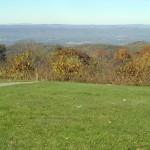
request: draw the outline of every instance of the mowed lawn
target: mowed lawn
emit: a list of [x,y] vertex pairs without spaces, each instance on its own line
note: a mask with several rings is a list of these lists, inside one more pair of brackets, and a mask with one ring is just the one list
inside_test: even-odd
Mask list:
[[17,85],[6,87],[0,87],[0,149],[5,150],[48,150],[150,150],[150,87],[144,87],[122,86],[107,85],[72,83],[42,82],[37,82],[39,83]]

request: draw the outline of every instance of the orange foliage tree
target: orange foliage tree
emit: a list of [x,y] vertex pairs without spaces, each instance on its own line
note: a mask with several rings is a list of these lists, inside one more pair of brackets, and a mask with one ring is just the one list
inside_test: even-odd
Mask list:
[[126,49],[119,49],[116,53],[114,57],[116,59],[120,61],[124,61],[130,58],[131,57],[129,53]]

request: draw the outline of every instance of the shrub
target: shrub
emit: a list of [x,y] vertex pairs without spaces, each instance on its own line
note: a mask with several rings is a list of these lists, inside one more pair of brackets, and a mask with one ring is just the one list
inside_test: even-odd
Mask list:
[[35,69],[34,59],[30,51],[26,51],[22,54],[19,54],[11,57],[11,59],[9,61],[11,76],[14,78],[18,78],[25,79],[32,75],[33,75],[33,73]]
[[71,80],[81,80],[81,79],[85,74],[85,73],[89,72],[90,69],[92,69],[93,61],[93,59],[84,52],[78,51],[80,50],[70,49],[64,49],[62,50],[58,50],[51,54],[51,59],[50,61],[52,65],[52,69],[51,74],[56,77],[54,78],[57,80],[66,80],[64,81]]
[[0,61],[4,61],[6,58],[6,49],[7,49],[5,45],[4,44],[0,44]]
[[117,73],[119,74],[121,78],[127,82],[126,80],[128,79],[129,82],[133,84],[140,85],[149,85],[150,83],[150,54],[148,51],[147,53],[145,53],[139,56],[140,57],[135,57],[130,61],[124,64],[124,66],[117,69]]

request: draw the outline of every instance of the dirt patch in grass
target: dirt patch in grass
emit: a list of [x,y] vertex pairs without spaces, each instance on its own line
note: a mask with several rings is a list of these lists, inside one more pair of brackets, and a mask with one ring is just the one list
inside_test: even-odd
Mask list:
[[9,86],[21,84],[27,84],[36,83],[34,82],[8,82],[6,83],[0,83],[0,87],[5,86]]

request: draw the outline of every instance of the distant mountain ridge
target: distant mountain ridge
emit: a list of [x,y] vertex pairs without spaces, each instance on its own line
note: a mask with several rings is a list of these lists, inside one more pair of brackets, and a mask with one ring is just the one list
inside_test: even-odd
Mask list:
[[142,48],[146,46],[150,46],[150,43],[143,41],[139,41],[135,42],[123,45],[119,45],[103,44],[86,44],[74,46],[74,48],[84,51],[89,51],[87,52],[91,51],[91,52],[96,50],[100,50],[113,51],[113,52],[123,48],[124,50],[124,48],[130,51],[138,51],[142,49]]
[[0,43],[7,44],[13,44],[21,40],[33,40],[37,42],[42,42],[52,44],[72,45],[91,44],[106,44],[123,45],[134,42],[139,41],[141,41],[150,42],[150,25],[135,24],[131,25],[76,25],[54,24],[13,24],[11,25],[0,25]]

